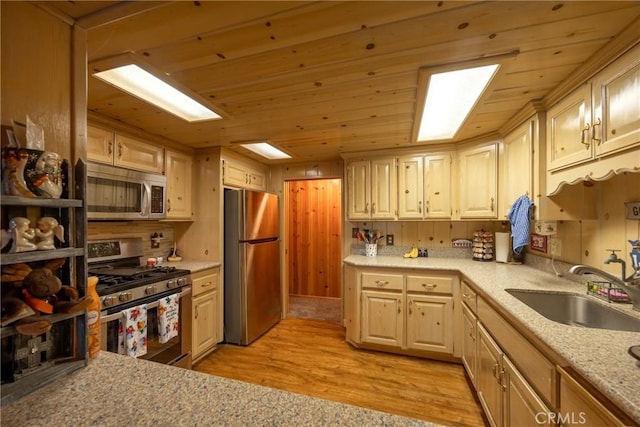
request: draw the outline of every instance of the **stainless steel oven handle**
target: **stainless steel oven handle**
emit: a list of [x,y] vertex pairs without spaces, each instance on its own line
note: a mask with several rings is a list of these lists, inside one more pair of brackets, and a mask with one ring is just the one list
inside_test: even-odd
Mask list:
[[[118,319],[122,317],[122,312],[118,312],[109,315],[101,316],[100,320],[101,324],[107,323]],[[185,287],[179,295],[179,298],[182,298],[191,294],[191,287]],[[159,304],[158,300],[153,302],[146,304],[148,309],[156,308]]]

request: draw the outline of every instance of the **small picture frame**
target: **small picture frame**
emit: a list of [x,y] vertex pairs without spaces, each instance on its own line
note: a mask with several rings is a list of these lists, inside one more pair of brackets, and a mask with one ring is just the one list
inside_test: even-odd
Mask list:
[[530,248],[535,251],[541,252],[546,254],[547,252],[547,236],[533,233],[532,235],[531,233],[531,239]]

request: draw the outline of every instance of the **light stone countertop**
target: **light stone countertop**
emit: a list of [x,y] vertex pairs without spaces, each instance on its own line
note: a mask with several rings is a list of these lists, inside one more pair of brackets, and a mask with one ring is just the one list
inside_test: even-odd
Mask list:
[[[343,260],[345,264],[362,267],[410,268],[448,270],[461,273],[518,320],[535,335],[548,344],[550,348],[571,364],[574,369],[589,381],[637,422],[640,423],[640,362],[628,354],[628,348],[633,345],[640,345],[640,333],[587,328],[565,325],[547,319],[503,290],[510,288],[578,293],[586,294],[585,285],[524,265],[512,265],[493,262],[479,262],[468,259],[440,258],[424,258],[406,259],[396,256],[384,256],[368,257],[360,255],[350,255]],[[633,311],[630,304],[608,304],[594,297],[589,297],[597,301],[636,317],[640,319],[640,312]]]
[[180,269],[185,269],[189,270],[193,273],[207,269],[219,267],[221,264],[220,262],[208,261],[194,261],[188,260],[182,259],[184,260],[173,262],[165,261],[162,265],[173,267]]
[[33,392],[17,401],[2,406],[0,424],[13,427],[54,426],[58,427],[73,426],[203,426],[383,426],[435,426],[426,422],[270,388],[101,351],[98,356],[90,361],[88,366]]

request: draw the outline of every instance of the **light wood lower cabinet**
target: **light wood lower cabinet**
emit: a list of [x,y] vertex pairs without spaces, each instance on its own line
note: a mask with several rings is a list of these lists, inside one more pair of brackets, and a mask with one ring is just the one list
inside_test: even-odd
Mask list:
[[463,338],[462,361],[468,375],[474,387],[477,387],[477,319],[475,315],[464,303],[462,308],[463,318]]
[[194,362],[203,357],[215,349],[218,341],[218,316],[220,308],[219,281],[219,268],[214,268],[201,271],[192,274],[192,353],[192,358]]
[[403,335],[404,329],[403,297],[401,293],[363,290],[362,293],[362,342],[384,345],[401,348],[404,343]]
[[614,409],[612,405],[603,403],[599,398],[597,398],[568,371],[558,366],[558,371],[560,375],[560,408],[558,416],[558,425],[566,426],[579,424],[597,427],[605,427],[634,425],[633,421],[628,419],[622,414],[617,415],[612,412]]
[[502,359],[503,365],[504,408],[503,421],[505,426],[524,427],[548,426],[550,427],[554,425],[554,414],[531,387],[509,359],[504,354]]
[[438,272],[397,269],[361,269],[345,266],[345,305],[347,310],[345,322],[347,340],[358,346],[422,356],[437,357],[441,355],[446,359],[453,357],[459,357],[462,349],[461,340],[461,324],[456,323],[456,310],[460,310],[459,297],[459,282],[457,276]]
[[453,315],[453,296],[434,296],[407,294],[407,312],[406,316],[407,322],[406,346],[410,349],[438,352],[449,354],[453,353],[454,334]]
[[503,399],[502,374],[501,360],[502,354],[501,350],[481,324],[477,323],[478,332],[477,351],[477,393],[482,406],[489,422],[490,426],[502,426],[502,403]]

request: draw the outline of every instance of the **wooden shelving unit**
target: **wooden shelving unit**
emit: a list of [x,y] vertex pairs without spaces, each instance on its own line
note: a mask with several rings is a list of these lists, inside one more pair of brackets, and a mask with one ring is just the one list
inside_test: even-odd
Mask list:
[[[0,387],[1,401],[3,405],[20,397],[40,387],[87,365],[88,361],[86,332],[87,328],[86,311],[76,313],[41,315],[53,324],[50,332],[36,336],[21,335],[12,325],[0,328],[0,335],[3,354],[2,359],[2,383]],[[65,243],[57,242],[56,249],[13,253],[3,253],[0,260],[2,266],[18,263],[27,263],[35,269],[48,260],[65,258],[66,262],[56,273],[64,285],[70,285],[77,288],[81,296],[86,295],[87,264],[86,259],[86,208],[83,201],[86,182],[86,164],[80,160],[75,168],[73,176],[68,178],[68,187],[65,195],[71,192],[76,198],[47,199],[4,196],[0,199],[2,228],[6,230],[9,219],[19,216],[28,217],[34,225],[41,216],[54,216],[65,229]],[[11,285],[3,283],[3,289]]]

